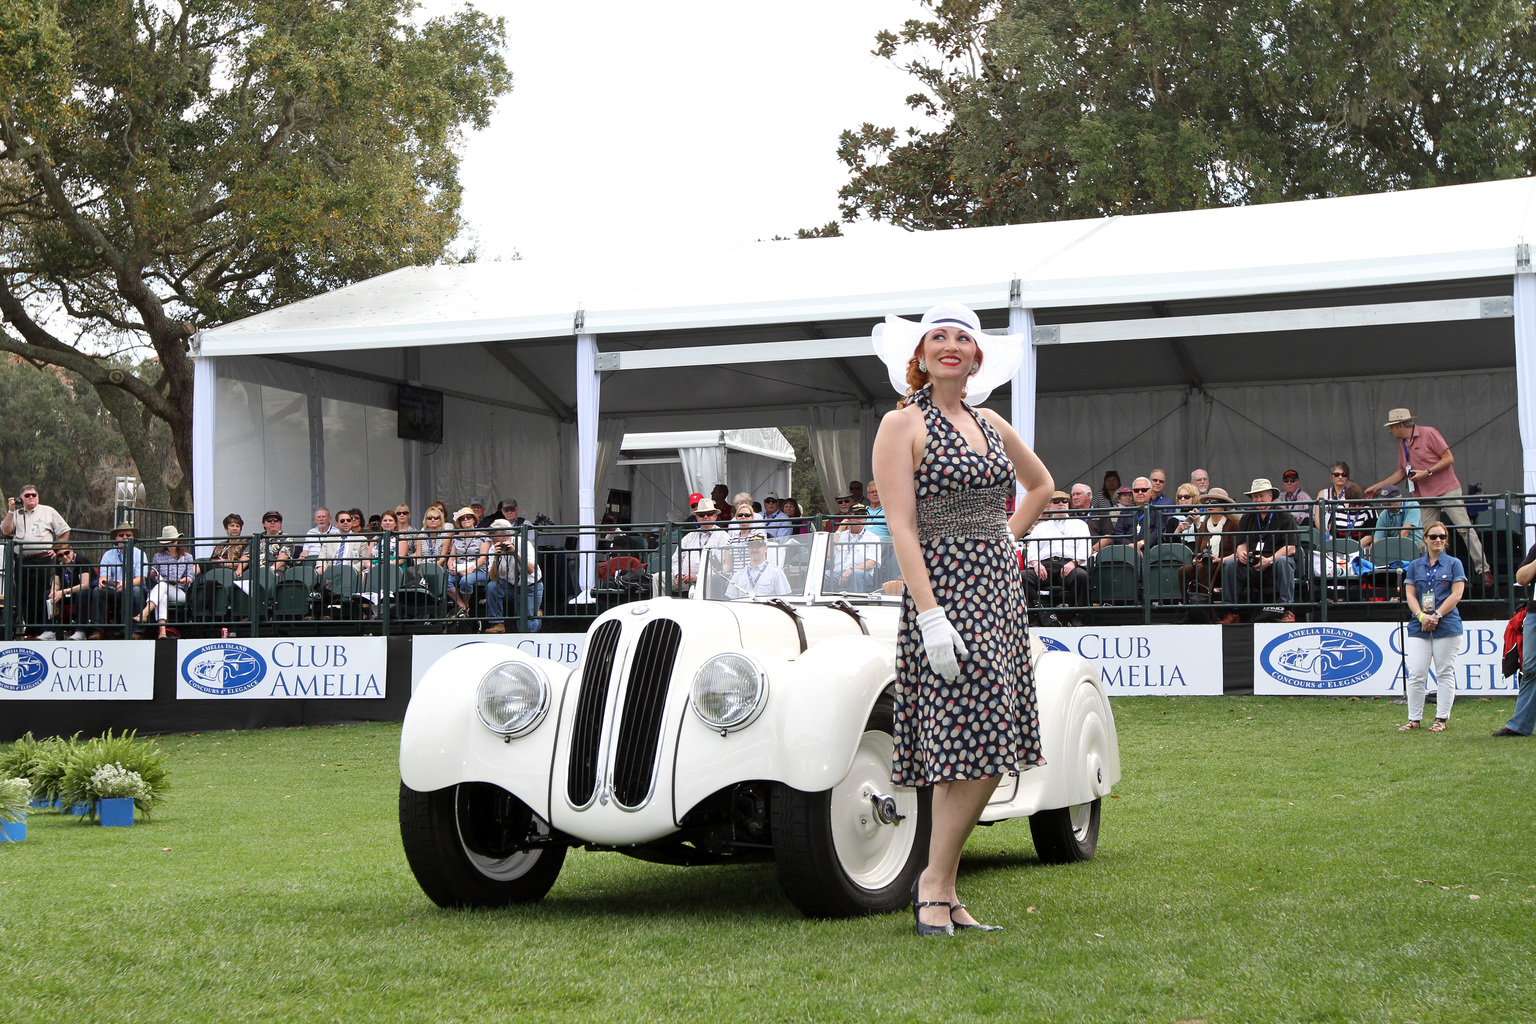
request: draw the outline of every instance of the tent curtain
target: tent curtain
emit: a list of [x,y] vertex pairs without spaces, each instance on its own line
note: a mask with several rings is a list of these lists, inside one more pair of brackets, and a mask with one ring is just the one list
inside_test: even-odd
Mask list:
[[690,493],[699,493],[709,497],[714,484],[725,482],[727,471],[724,446],[717,444],[707,447],[683,448],[678,450],[686,485]]
[[[1513,318],[1516,370],[1516,388],[1518,399],[1518,422],[1522,451],[1522,471],[1523,489],[1527,494],[1536,493],[1536,275],[1527,270],[1515,276],[1513,286]],[[1536,543],[1536,525],[1533,521],[1533,509],[1527,508],[1524,512],[1527,546]]]
[[809,443],[818,471],[827,508],[835,509],[837,497],[848,481],[856,478],[860,465],[861,430],[859,421],[860,411],[850,407],[837,407],[813,406],[806,409],[806,421]]
[[1125,484],[1157,467],[1166,470],[1171,486],[1188,479],[1193,468],[1206,467],[1213,483],[1236,495],[1259,476],[1276,481],[1286,469],[1298,469],[1304,490],[1314,495],[1328,483],[1328,464],[1341,459],[1350,465],[1352,479],[1367,485],[1396,468],[1396,442],[1382,426],[1390,408],[1409,407],[1422,422],[1440,429],[1455,453],[1457,473],[1465,488],[1478,483],[1494,493],[1532,485],[1509,438],[1516,434],[1516,374],[1509,371],[1469,371],[1394,377],[1275,385],[1206,386],[1202,389],[1168,388],[1131,392],[1042,396],[1038,404],[1036,450],[1063,491],[1079,480],[1098,490],[1104,470],[1115,469]]
[[596,476],[594,482],[594,495],[601,502],[606,502],[607,486],[618,460],[626,422],[623,418],[600,419],[598,426],[596,460]]

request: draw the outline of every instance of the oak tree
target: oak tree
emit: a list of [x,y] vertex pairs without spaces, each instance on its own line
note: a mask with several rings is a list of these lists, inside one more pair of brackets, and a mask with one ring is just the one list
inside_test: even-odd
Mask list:
[[844,220],[866,216],[916,229],[1096,217],[1384,191],[1527,175],[1536,170],[1536,150],[1529,144],[1536,110],[1536,39],[1528,0],[925,0],[933,16],[878,35],[875,53],[906,68],[922,87],[908,102],[935,124],[905,133],[868,124],[842,135],[838,153],[853,174],[840,194]]
[[[457,146],[465,129],[482,127],[511,80],[501,56],[504,24],[471,9],[417,23],[412,0],[6,0],[0,11],[0,349],[88,381],[118,424],[153,505],[188,507],[192,444],[192,333],[405,265],[439,262],[460,232]],[[166,480],[151,424],[166,424],[176,472]],[[154,353],[129,369],[115,355],[138,346]]]

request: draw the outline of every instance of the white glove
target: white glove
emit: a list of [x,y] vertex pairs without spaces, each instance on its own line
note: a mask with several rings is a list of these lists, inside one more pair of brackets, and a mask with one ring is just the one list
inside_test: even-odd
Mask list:
[[942,608],[936,607],[918,614],[917,621],[921,634],[926,655],[935,672],[947,680],[953,681],[961,674],[957,658],[968,656],[968,651],[961,637],[951,624]]

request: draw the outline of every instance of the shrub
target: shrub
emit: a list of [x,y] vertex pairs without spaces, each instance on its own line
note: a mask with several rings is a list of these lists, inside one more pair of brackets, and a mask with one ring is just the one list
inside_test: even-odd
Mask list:
[[0,821],[13,822],[23,820],[28,807],[31,791],[31,781],[24,777],[0,778]]
[[164,798],[169,787],[168,772],[164,764],[163,753],[153,740],[139,740],[134,732],[123,732],[115,735],[109,730],[104,736],[80,743],[72,750],[59,785],[59,799],[67,807],[73,804],[86,804],[88,817],[95,817],[99,809],[100,794],[94,789],[93,780],[98,770],[106,766],[115,766],[118,772],[136,776],[144,790],[142,795],[135,795],[135,805],[147,818],[155,804]]
[[30,731],[11,744],[0,748],[0,779],[31,777],[35,756],[40,744]]
[[[32,780],[32,798],[45,803],[60,800],[63,778],[78,743],[78,733],[68,738],[52,737],[34,743],[31,751],[30,770],[25,772]],[[30,734],[22,740],[30,740]]]

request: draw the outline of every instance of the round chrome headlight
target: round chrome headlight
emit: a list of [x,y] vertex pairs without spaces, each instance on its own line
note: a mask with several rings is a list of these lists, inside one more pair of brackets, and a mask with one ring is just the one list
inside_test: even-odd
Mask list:
[[476,702],[477,713],[483,724],[492,731],[510,737],[526,734],[539,724],[548,709],[550,696],[550,686],[541,672],[521,662],[507,661],[493,668],[483,677],[477,689]]
[[729,730],[743,727],[751,722],[761,710],[767,695],[767,676],[753,660],[742,654],[726,653],[709,658],[696,672],[691,689],[691,704],[698,717],[712,728]]

